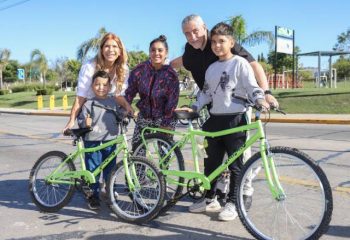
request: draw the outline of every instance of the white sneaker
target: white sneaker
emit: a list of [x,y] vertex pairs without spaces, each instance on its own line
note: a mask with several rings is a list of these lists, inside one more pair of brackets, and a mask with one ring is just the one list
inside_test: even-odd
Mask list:
[[238,216],[235,205],[231,202],[227,202],[222,212],[219,213],[218,219],[222,221],[231,221],[235,219]]
[[214,199],[211,199],[205,198],[189,206],[189,211],[194,213],[205,212],[216,212],[220,210],[221,208],[221,206],[217,199],[216,195]]

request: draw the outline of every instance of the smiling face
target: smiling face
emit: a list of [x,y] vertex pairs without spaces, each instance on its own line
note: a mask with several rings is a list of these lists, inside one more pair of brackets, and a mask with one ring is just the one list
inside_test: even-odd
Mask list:
[[233,56],[233,55],[231,52],[231,47],[232,49],[234,45],[234,41],[232,37],[230,36],[224,35],[220,35],[216,34],[211,37],[211,46],[212,50],[216,56],[218,56],[221,61],[227,60]]
[[207,30],[205,24],[201,24],[198,22],[193,20],[186,23],[183,27],[183,32],[186,38],[188,43],[194,48],[197,49],[201,49],[203,50],[206,44],[207,38]]
[[96,97],[100,99],[104,99],[106,98],[108,94],[111,89],[111,85],[109,80],[108,79],[108,78],[97,77],[94,81],[92,85],[92,88],[94,93]]
[[118,45],[116,41],[112,39],[108,39],[104,44],[102,48],[102,54],[106,63],[109,65],[111,65],[116,61],[119,56],[120,52]]
[[159,69],[164,65],[167,55],[168,52],[164,44],[160,41],[157,41],[153,43],[150,48],[149,53],[152,66],[156,69]]

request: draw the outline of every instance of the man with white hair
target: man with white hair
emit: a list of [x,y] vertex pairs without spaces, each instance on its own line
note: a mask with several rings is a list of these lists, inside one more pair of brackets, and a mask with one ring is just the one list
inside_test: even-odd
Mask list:
[[[204,22],[200,16],[192,14],[184,18],[182,22],[182,30],[187,40],[185,47],[185,51],[183,55],[171,61],[171,66],[178,69],[183,66],[186,70],[190,71],[198,87],[202,90],[204,84],[206,71],[211,64],[218,60],[218,58],[211,49],[211,41],[208,30]],[[265,95],[265,99],[271,106],[278,107],[278,102],[269,89],[267,79],[264,71],[262,67],[242,46],[237,43],[236,42],[231,50],[231,52],[235,55],[245,58],[250,64],[253,69],[255,77],[259,86],[264,90]],[[222,208],[215,197],[212,202],[208,202],[206,208],[200,209],[200,211],[216,211]],[[245,191],[246,195],[245,200],[246,205],[249,209],[251,202],[251,196],[254,192],[250,182],[246,184]],[[245,161],[249,159],[251,155],[251,150],[250,148],[245,151],[244,156]],[[246,115],[248,124],[250,122],[251,116],[251,108]],[[224,185],[222,188],[227,189]]]

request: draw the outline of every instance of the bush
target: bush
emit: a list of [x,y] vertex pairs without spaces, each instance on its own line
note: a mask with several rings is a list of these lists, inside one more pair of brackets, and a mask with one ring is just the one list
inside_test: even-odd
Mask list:
[[17,84],[12,86],[12,88],[11,88],[13,93],[18,92],[22,92],[35,91],[39,89],[42,89],[42,84],[40,83],[27,83],[25,84]]
[[51,88],[47,88],[45,89],[38,89],[36,95],[36,96],[43,95],[52,95],[54,91],[55,90]]
[[10,91],[6,89],[0,89],[0,95],[5,95],[10,93]]
[[46,84],[44,87],[42,83],[37,82],[35,83],[29,83],[12,85],[12,87],[11,88],[13,93],[18,92],[28,92],[35,91],[43,89],[52,89],[56,90],[56,91],[60,89],[60,87],[53,84]]

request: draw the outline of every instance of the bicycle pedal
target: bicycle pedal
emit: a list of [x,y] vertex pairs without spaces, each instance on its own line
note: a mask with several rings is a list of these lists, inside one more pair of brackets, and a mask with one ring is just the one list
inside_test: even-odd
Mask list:
[[93,194],[93,190],[88,186],[82,186],[82,190],[84,194],[87,198],[91,197]]

